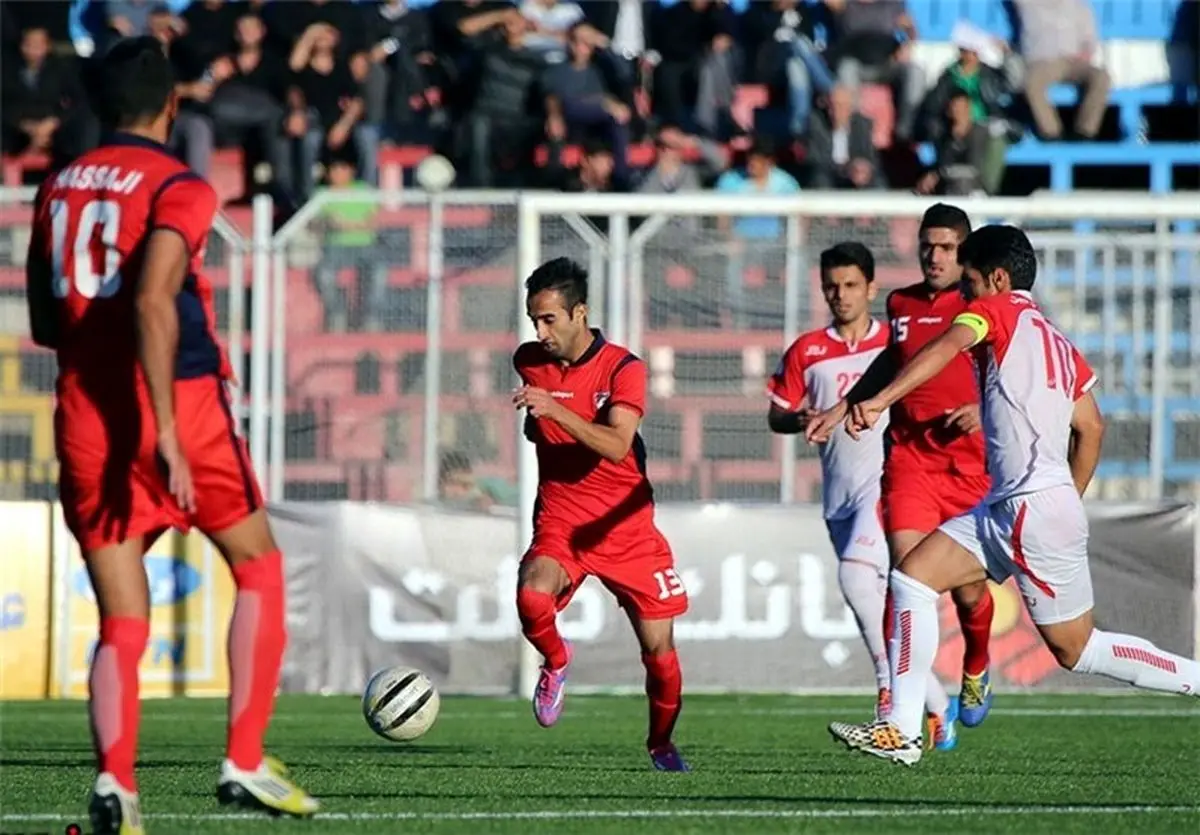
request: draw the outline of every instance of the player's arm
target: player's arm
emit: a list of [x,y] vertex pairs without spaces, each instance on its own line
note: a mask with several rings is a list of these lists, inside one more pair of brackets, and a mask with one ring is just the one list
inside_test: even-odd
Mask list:
[[816,412],[807,405],[807,388],[805,378],[805,358],[799,340],[785,352],[776,369],[767,382],[767,393],[770,403],[767,419],[769,428],[773,433],[790,435],[805,432],[811,419]]
[[174,375],[179,333],[179,325],[176,301],[188,271],[190,256],[188,245],[181,233],[172,228],[159,228],[152,232],[146,245],[144,263],[136,300],[139,355],[152,403],[159,437],[175,433],[173,395]]
[[900,368],[897,353],[893,346],[889,346],[880,352],[864,372],[863,375],[847,393],[845,399],[846,404],[850,406],[876,396],[890,383],[896,378]]
[[1102,442],[1105,431],[1105,422],[1096,400],[1091,392],[1087,392],[1075,402],[1071,423],[1071,432],[1068,453],[1068,461],[1074,482],[1080,496],[1084,495],[1094,475],[1100,459]]
[[957,316],[950,329],[921,349],[896,375],[894,380],[880,391],[871,401],[882,408],[887,408],[935,376],[948,365],[957,355],[982,341],[988,335],[988,322],[982,317],[973,313],[964,313]]
[[28,306],[31,336],[36,344],[51,349],[57,348],[59,337],[59,323],[53,289],[54,276],[51,262],[48,256],[40,222],[35,220],[26,259],[26,296]]
[[554,413],[552,417],[564,430],[576,440],[604,458],[615,463],[622,461],[629,454],[642,416],[632,408],[621,405],[614,405],[608,410],[607,425],[590,422],[564,407]]
[[769,409],[768,418],[768,426],[773,433],[789,435],[803,433],[807,428],[809,423],[815,412],[807,407],[803,407],[798,411],[790,411],[783,409],[772,401]]

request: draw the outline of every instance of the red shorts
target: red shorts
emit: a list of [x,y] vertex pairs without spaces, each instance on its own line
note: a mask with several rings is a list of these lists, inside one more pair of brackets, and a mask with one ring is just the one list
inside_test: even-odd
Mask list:
[[170,493],[164,468],[157,454],[156,424],[146,394],[127,390],[123,397],[93,397],[69,385],[61,388],[55,416],[56,442],[60,464],[60,492],[66,524],[85,552],[144,535],[156,535],[172,527],[185,531],[194,526],[209,534],[231,527],[263,506],[262,494],[252,469],[244,440],[238,435],[224,381],[214,376],[176,381],[174,389],[177,435],[192,472],[197,508],[192,514],[184,514]]
[[991,482],[989,475],[965,475],[950,471],[929,471],[906,463],[893,467],[885,467],[882,482],[882,509],[884,530],[889,535],[902,530],[913,530],[930,534],[946,521],[972,510],[990,490]]
[[687,592],[675,570],[673,554],[665,538],[651,522],[608,536],[602,542],[582,547],[573,541],[572,527],[542,522],[536,525],[533,541],[525,556],[525,560],[541,557],[552,559],[562,567],[570,579],[570,586],[557,598],[558,611],[565,609],[586,577],[595,576],[615,595],[622,606],[646,621],[679,617],[688,610]]

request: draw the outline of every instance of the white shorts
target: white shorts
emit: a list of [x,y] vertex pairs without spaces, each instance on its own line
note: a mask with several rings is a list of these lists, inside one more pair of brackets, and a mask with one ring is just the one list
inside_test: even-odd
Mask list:
[[1093,608],[1094,600],[1088,560],[1088,522],[1082,501],[1073,486],[1063,485],[989,504],[981,504],[972,511],[945,522],[939,529],[973,554],[997,584],[1014,575],[1034,624],[1049,625],[1072,620]]
[[826,519],[826,525],[835,553],[840,560],[864,563],[873,566],[882,577],[887,577],[890,570],[890,560],[886,536],[883,529],[878,495],[865,499],[852,515],[839,519]]

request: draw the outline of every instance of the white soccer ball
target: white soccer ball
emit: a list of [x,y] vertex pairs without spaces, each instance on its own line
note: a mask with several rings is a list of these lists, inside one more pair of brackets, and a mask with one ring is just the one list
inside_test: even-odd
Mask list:
[[449,188],[453,183],[456,177],[456,171],[454,165],[445,156],[434,154],[423,159],[418,165],[415,172],[415,178],[419,186],[427,192],[441,192]]
[[398,666],[383,669],[374,674],[365,687],[362,703],[364,717],[368,725],[376,734],[393,741],[411,741],[423,736],[434,723],[439,713],[440,699],[438,692],[428,677],[419,670]]

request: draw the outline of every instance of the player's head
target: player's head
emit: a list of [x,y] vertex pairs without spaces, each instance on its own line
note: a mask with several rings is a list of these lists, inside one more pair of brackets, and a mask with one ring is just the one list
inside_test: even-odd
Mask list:
[[439,494],[442,499],[455,499],[470,495],[475,485],[470,458],[463,452],[456,450],[451,450],[443,453],[439,467]]
[[954,286],[960,281],[962,273],[957,260],[958,247],[971,231],[970,221],[965,212],[958,208],[944,203],[938,203],[928,209],[923,216],[919,232],[919,260],[924,280],[932,289],[940,291]]
[[551,355],[559,359],[569,360],[577,357],[585,346],[589,332],[587,319],[588,275],[584,268],[569,258],[561,257],[547,262],[536,269],[526,280],[527,300],[527,314],[535,326],[538,340]]
[[120,40],[111,47],[101,59],[93,79],[95,109],[102,122],[110,129],[135,130],[161,142],[167,141],[178,107],[178,101],[175,91],[175,76],[161,43],[153,37],[146,36]]
[[878,293],[874,282],[875,262],[873,255],[866,246],[858,242],[841,242],[822,252],[820,258],[821,289],[836,324],[850,324],[869,316],[870,306]]
[[983,297],[1014,290],[1031,290],[1036,279],[1037,263],[1035,251],[1028,237],[1022,230],[1010,225],[987,225],[971,233],[958,249],[958,259],[964,272],[964,294],[971,298]]

